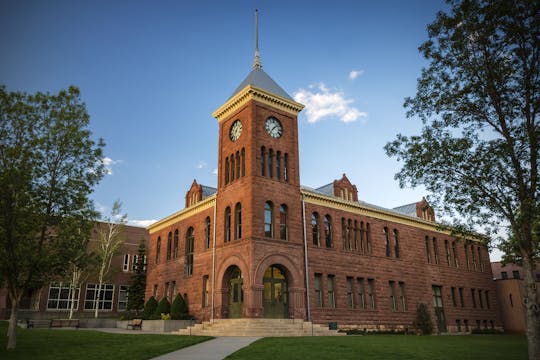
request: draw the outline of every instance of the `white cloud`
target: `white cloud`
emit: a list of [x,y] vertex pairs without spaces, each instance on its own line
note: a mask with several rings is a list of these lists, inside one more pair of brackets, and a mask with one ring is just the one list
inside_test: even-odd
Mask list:
[[146,227],[156,222],[158,220],[152,219],[148,219],[150,220],[128,220],[128,224],[133,226]]
[[352,80],[356,79],[359,76],[363,75],[364,71],[365,70],[351,70],[349,74],[349,79]]
[[207,165],[207,163],[205,161],[201,160],[196,166],[197,169],[201,169],[206,167]]
[[212,172],[212,174],[217,176],[218,174],[218,170],[216,167]]
[[122,160],[114,160],[108,157],[106,157],[101,160],[103,165],[105,166],[105,170],[107,175],[112,175],[113,173],[113,166],[119,164],[120,164],[124,161]]
[[313,85],[309,86],[309,90],[301,89],[294,93],[294,100],[305,105],[306,113],[308,122],[314,123],[328,117],[336,117],[341,121],[346,123],[356,121],[367,116],[367,113],[361,111],[351,105],[355,100],[345,98],[345,94],[341,91],[337,91],[333,92],[326,87],[323,82],[316,86]]

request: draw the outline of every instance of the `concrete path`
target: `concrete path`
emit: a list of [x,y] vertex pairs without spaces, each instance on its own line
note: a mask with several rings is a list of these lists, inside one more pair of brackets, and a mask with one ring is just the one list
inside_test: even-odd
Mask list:
[[151,359],[152,360],[221,360],[240,349],[247,346],[255,341],[259,339],[259,337],[220,337],[191,346]]

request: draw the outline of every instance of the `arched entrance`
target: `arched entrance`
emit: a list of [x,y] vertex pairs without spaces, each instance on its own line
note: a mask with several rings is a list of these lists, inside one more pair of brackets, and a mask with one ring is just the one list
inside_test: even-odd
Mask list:
[[242,285],[243,287],[243,282],[241,270],[236,266],[229,268],[229,278],[228,289],[229,287],[228,296],[229,303],[228,308],[228,318],[242,318],[243,302],[244,295]]
[[266,270],[263,278],[264,292],[263,296],[264,312],[264,318],[288,318],[288,293],[287,280],[284,271],[275,265],[271,265]]

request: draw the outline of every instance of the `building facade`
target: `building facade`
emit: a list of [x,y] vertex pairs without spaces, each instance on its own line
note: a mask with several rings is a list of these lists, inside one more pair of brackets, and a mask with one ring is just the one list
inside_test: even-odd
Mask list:
[[317,323],[337,322],[340,327],[355,327],[365,329],[403,329],[412,327],[418,303],[429,304],[436,328],[441,332],[468,331],[473,328],[499,328],[501,324],[497,311],[497,300],[487,247],[476,240],[455,238],[438,227],[433,210],[425,200],[393,209],[387,209],[360,201],[355,185],[345,176],[317,189],[300,186],[297,113],[304,109],[264,72],[257,51],[253,69],[228,100],[212,114],[219,122],[217,188],[203,186],[195,180],[186,194],[185,208],[149,226],[147,288],[146,297],[173,299],[176,293],[182,293],[188,303],[190,313],[200,320],[219,318],[292,318],[312,320]]

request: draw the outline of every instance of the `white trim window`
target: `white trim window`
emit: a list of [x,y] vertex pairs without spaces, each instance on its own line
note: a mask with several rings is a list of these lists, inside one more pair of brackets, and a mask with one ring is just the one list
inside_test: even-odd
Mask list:
[[59,283],[51,283],[49,288],[47,306],[47,310],[70,310],[71,308],[72,291],[75,291],[74,304],[74,310],[78,309],[79,298],[80,292],[80,288],[74,289],[70,288],[70,283],[57,282]]
[[129,263],[130,257],[130,255],[128,254],[124,254],[123,261],[123,270],[124,272],[128,272],[130,267],[129,268],[130,261]]
[[123,311],[127,310],[128,298],[128,292],[129,286],[127,285],[119,285],[118,301],[117,310],[118,311]]
[[[111,311],[113,310],[114,286],[113,284],[102,284],[100,295],[98,302],[100,310]],[[99,284],[87,284],[85,297],[84,310],[94,310],[94,302],[96,293],[98,289]]]
[[136,270],[136,267],[138,259],[138,255],[137,254],[133,254],[135,255],[132,255],[132,263],[131,270],[134,271]]

